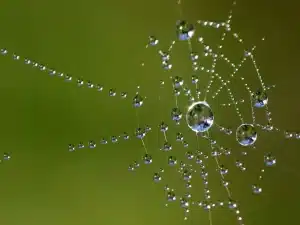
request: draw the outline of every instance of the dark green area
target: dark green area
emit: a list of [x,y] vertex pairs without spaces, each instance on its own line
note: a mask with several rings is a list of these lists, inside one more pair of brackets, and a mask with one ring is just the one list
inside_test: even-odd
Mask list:
[[[1,154],[12,151],[12,159],[0,165],[0,220],[3,225],[125,225],[208,224],[208,214],[199,208],[192,210],[191,219],[185,222],[178,204],[165,208],[163,184],[154,184],[151,179],[161,166],[166,167],[166,157],[159,149],[163,142],[162,134],[158,135],[156,126],[163,120],[170,125],[169,137],[174,146],[174,154],[179,158],[184,155],[185,150],[173,141],[176,131],[183,131],[192,151],[197,145],[193,133],[188,131],[184,123],[178,129],[170,122],[170,112],[175,103],[167,77],[178,75],[188,79],[191,74],[187,43],[180,43],[174,47],[173,58],[174,70],[170,73],[161,70],[156,50],[144,48],[148,35],[155,35],[160,41],[160,47],[165,50],[175,37],[175,26],[179,13],[176,2],[171,0],[135,1],[93,1],[62,1],[13,0],[2,1],[0,9],[0,45],[25,57],[29,57],[57,70],[88,80],[103,84],[106,89],[101,93],[76,86],[14,61],[9,57],[0,57],[1,79],[0,85],[1,111]],[[278,84],[269,94],[274,123],[278,128],[294,130],[300,129],[299,84],[299,42],[300,38],[299,19],[299,5],[294,1],[241,1],[237,3],[233,17],[233,28],[244,37],[246,46],[258,45],[256,57],[266,84]],[[252,150],[246,160],[248,171],[244,175],[235,168],[233,158],[229,158],[223,163],[229,167],[233,195],[241,204],[241,211],[247,225],[298,225],[300,205],[299,164],[299,140],[284,140],[282,134],[259,133],[257,150]],[[132,134],[137,125],[136,114],[130,102],[139,83],[142,95],[147,96],[144,107],[139,110],[139,123],[152,125],[154,131],[146,140],[146,145],[154,161],[152,165],[142,167],[134,173],[127,172],[128,165],[134,160],[140,160],[144,151],[139,141],[135,140],[70,153],[67,148],[68,144],[96,140],[98,144],[101,138],[120,134],[125,131]],[[182,10],[187,20],[193,22],[199,19],[224,21],[232,1],[218,0],[205,1],[185,0]],[[240,121],[232,108],[225,109],[218,106],[229,101],[224,90],[216,101],[208,100],[214,110],[217,124],[237,127]],[[262,183],[263,193],[259,196],[251,195],[251,187],[263,165],[263,153],[270,151],[276,155],[278,163],[276,167],[266,171]],[[220,185],[219,176],[215,171],[216,164],[211,159],[209,163],[211,188],[213,200],[226,199],[226,193]],[[234,215],[228,209],[212,211],[213,225],[237,224]],[[250,105],[242,83],[236,78],[231,85],[233,92],[247,101],[240,109],[251,122]],[[240,60],[242,49],[237,43],[228,38],[224,45],[224,50],[233,61]],[[175,188],[178,193],[182,193],[183,185],[174,170],[167,168],[163,180]],[[222,144],[232,148],[234,155],[239,156],[242,150],[235,142],[234,138],[219,134],[216,129],[211,133],[216,135]],[[211,29],[199,28],[196,33],[206,38],[210,44],[216,44],[222,33]],[[249,64],[241,71],[251,87],[258,87],[259,83],[253,69]],[[126,100],[108,97],[108,89],[114,87],[118,91],[128,91],[131,97]],[[195,180],[193,194],[198,201],[203,197],[202,182]],[[201,151],[209,151],[207,142],[200,141]],[[166,80],[166,86],[162,91],[157,84],[160,79]],[[201,85],[207,85],[207,74],[201,77]],[[258,122],[265,122],[263,113],[258,113]],[[229,74],[225,67],[219,69],[220,74]],[[183,110],[186,105],[184,98],[179,98]],[[264,35],[267,40],[262,44],[260,40]],[[213,91],[220,84],[216,81]],[[145,67],[139,66],[144,61]]]

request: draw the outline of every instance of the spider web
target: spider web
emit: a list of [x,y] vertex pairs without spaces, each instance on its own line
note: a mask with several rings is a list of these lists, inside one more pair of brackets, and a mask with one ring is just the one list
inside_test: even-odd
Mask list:
[[[132,99],[132,104],[135,108],[137,128],[134,132],[126,130],[123,134],[109,136],[96,141],[90,140],[87,144],[83,142],[68,145],[68,150],[73,152],[77,149],[86,148],[95,148],[100,144],[102,145],[130,140],[132,136],[140,141],[144,152],[141,160],[133,161],[129,166],[128,170],[133,172],[137,171],[141,163],[148,165],[157,160],[161,168],[153,173],[153,181],[157,183],[164,183],[161,189],[165,192],[166,206],[174,205],[173,202],[178,202],[183,211],[183,218],[186,220],[190,218],[190,212],[200,208],[207,212],[209,223],[213,224],[212,212],[225,207],[230,209],[240,225],[245,223],[237,196],[235,196],[231,187],[231,183],[238,183],[238,187],[249,188],[255,194],[260,194],[262,190],[260,185],[265,167],[276,165],[276,158],[270,153],[266,153],[259,166],[245,162],[257,161],[257,156],[253,156],[248,150],[256,147],[253,145],[241,148],[241,151],[235,151],[227,147],[234,145],[235,139],[227,136],[234,136],[236,128],[240,125],[246,123],[253,125],[256,129],[271,132],[282,131],[274,126],[268,104],[264,106],[262,118],[257,118],[253,98],[257,88],[266,93],[275,86],[265,84],[255,57],[256,46],[245,47],[245,41],[231,28],[233,9],[236,3],[234,2],[226,20],[220,22],[197,20],[195,27],[196,34],[191,38],[185,41],[171,41],[171,45],[164,49],[157,48],[162,44],[154,36],[150,36],[146,49],[154,48],[161,61],[162,73],[168,78],[160,80],[158,84],[159,88],[157,99],[146,98],[138,86],[135,94],[131,96],[126,92],[117,92],[113,87],[106,91],[102,85],[80,79],[75,80],[78,87],[86,86],[90,89],[96,90],[100,92],[107,91],[110,98],[118,95],[123,99]],[[213,126],[207,133],[195,134],[182,121],[183,116],[190,104],[199,101],[208,102],[216,116]],[[156,107],[166,106],[170,108],[170,112],[164,112],[157,124],[142,124],[140,117],[141,109],[147,101],[157,102]],[[52,76],[62,77],[66,82],[74,82],[74,78],[70,75],[56,71],[40,63],[13,53],[12,58],[18,61],[22,59],[26,64],[45,72]],[[173,59],[177,48],[186,47],[188,60],[183,65],[191,64],[184,76],[179,76],[176,67],[177,63]],[[239,56],[234,60],[229,56],[231,45],[224,43],[228,39],[232,39],[241,49]],[[208,29],[215,31],[219,40],[215,43],[203,36],[199,36],[197,30]],[[231,114],[236,114],[239,122],[228,120],[222,124],[224,117],[220,112],[225,109]],[[237,182],[234,178],[239,171],[245,174],[248,170],[255,173],[247,173],[245,180],[253,180],[251,184],[244,184],[243,179]],[[285,138],[300,138],[299,133],[284,131]],[[181,187],[173,187],[176,179],[182,183]],[[1,55],[9,55],[8,49],[2,48]],[[254,83],[249,77],[255,74],[258,82]],[[173,93],[166,93],[166,86],[171,87]],[[211,189],[222,186],[223,192]],[[200,182],[194,181],[196,176],[201,177]],[[240,86],[244,87],[244,93],[240,91]],[[147,61],[140,66],[147,67]],[[173,178],[174,173],[178,174],[178,178]],[[180,9],[182,3],[180,0],[178,4]],[[226,97],[229,102],[222,102]],[[240,107],[246,103],[248,107]],[[203,193],[198,193],[201,188]],[[173,112],[173,117],[169,116]],[[11,158],[7,155],[6,159]],[[258,120],[262,120],[261,124]]]

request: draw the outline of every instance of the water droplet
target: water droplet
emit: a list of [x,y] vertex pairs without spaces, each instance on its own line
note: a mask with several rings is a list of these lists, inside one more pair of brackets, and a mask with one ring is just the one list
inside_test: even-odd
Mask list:
[[69,144],[68,149],[70,152],[76,151],[75,150],[75,145],[73,144]]
[[262,188],[257,185],[252,185],[252,192],[255,194],[260,194],[262,192]]
[[143,156],[143,160],[145,164],[151,164],[152,162],[152,156],[148,154],[146,154]]
[[229,200],[228,205],[229,209],[236,209],[238,207],[237,203],[233,200]]
[[68,75],[65,75],[65,81],[69,82],[72,81],[72,76]]
[[135,168],[131,163],[128,167],[129,172],[130,171],[134,171],[135,169]]
[[151,131],[151,127],[147,125],[145,127],[145,132],[148,133]]
[[172,145],[170,143],[166,142],[165,142],[160,150],[167,152],[167,151],[171,151],[172,149]]
[[221,175],[225,175],[228,174],[229,170],[223,165],[220,165],[220,166],[219,170]]
[[230,186],[229,185],[229,181],[222,179],[221,181],[223,186],[226,187]]
[[194,103],[190,106],[186,115],[186,120],[189,128],[193,130],[194,132],[198,133],[202,133],[208,131],[211,127],[213,125],[214,119],[213,113],[209,105],[205,102],[203,102],[199,101]]
[[103,90],[103,86],[99,84],[97,84],[96,87],[97,91],[101,92]]
[[180,201],[180,206],[183,208],[188,208],[190,206],[189,201],[185,198],[181,198]]
[[39,66],[40,71],[45,71],[47,69],[46,66],[45,66],[41,64]]
[[121,92],[120,96],[122,97],[120,98],[124,98],[123,99],[127,97],[127,93],[125,92]]
[[176,141],[181,142],[184,140],[183,134],[179,132],[176,134]]
[[231,150],[227,148],[224,148],[223,151],[225,155],[226,156],[230,156],[231,154]]
[[202,161],[201,156],[197,155],[199,156],[196,156],[196,164],[202,164],[203,163],[203,159]]
[[125,140],[129,140],[129,136],[125,131],[123,134],[123,139]]
[[152,46],[156,46],[159,42],[159,40],[153,36],[149,36],[148,38],[149,40],[148,41],[148,45]]
[[252,97],[253,99],[253,103],[255,107],[260,108],[261,108],[267,105],[268,101],[268,97],[266,92],[261,90],[259,90],[255,92]]
[[77,84],[80,88],[81,85],[82,87],[84,83],[83,79],[79,78],[78,80],[77,78]]
[[91,150],[92,149],[96,148],[96,144],[95,141],[91,140],[90,142],[89,140],[88,146]]
[[139,139],[143,139],[146,135],[146,134],[145,130],[141,128],[137,128],[135,132],[135,136]]
[[185,183],[185,188],[189,189],[193,187],[192,186],[191,181],[190,183],[189,181]]
[[174,96],[179,96],[180,94],[181,93],[179,88],[174,88],[173,91]]
[[153,181],[155,182],[159,182],[163,179],[162,178],[159,173],[155,173],[153,176]]
[[184,81],[182,77],[176,76],[173,78],[173,84],[175,88],[180,88],[184,83]]
[[201,177],[204,179],[206,179],[207,175],[208,177],[208,172],[202,169],[200,173]]
[[133,164],[134,168],[139,168],[140,166],[140,164],[136,161],[134,161]]
[[[190,52],[190,57],[192,61],[197,61],[199,59],[199,55],[197,53],[193,52],[191,54]],[[197,80],[196,82],[198,82]]]
[[114,89],[110,89],[109,92],[109,96],[112,97],[116,96],[116,90]]
[[179,108],[175,107],[177,108],[173,108],[171,114],[172,120],[177,122],[181,120],[182,118],[182,113]]
[[168,129],[168,125],[166,123],[162,122],[159,126],[160,131],[162,132],[166,132]]
[[288,131],[286,131],[284,132],[285,138],[289,139],[293,137],[293,133]]
[[241,171],[245,171],[246,169],[246,168],[243,162],[242,162],[238,160],[237,160],[235,164],[236,164],[236,168],[237,166]]
[[199,80],[199,78],[197,76],[193,75],[192,76],[192,82],[193,84],[197,84]]
[[219,201],[217,202],[218,206],[222,206],[220,207],[224,206],[224,202],[223,201]]
[[[185,96],[189,96],[191,99],[192,95],[191,97],[191,91],[186,85],[183,89],[184,94]],[[190,99],[188,100],[193,101],[193,98],[192,100]]]
[[172,64],[169,63],[169,61],[163,61],[162,64],[163,69],[166,70],[171,70],[172,68]]
[[26,58],[25,57],[24,62],[26,65],[30,65],[31,64],[31,60]]
[[3,159],[6,160],[6,161],[11,159],[11,154],[9,153],[4,153],[3,155]]
[[191,152],[186,152],[186,156],[188,160],[190,160],[194,159],[194,154]]
[[183,179],[186,181],[190,181],[192,178],[192,174],[189,170],[185,169],[183,172]]
[[173,191],[169,191],[167,194],[167,201],[170,202],[176,201],[176,196],[174,192]]
[[56,71],[53,69],[49,69],[48,72],[49,75],[52,76],[56,75]]
[[264,157],[264,161],[266,166],[272,166],[276,165],[276,160],[275,156],[272,155],[272,153],[266,153]]
[[173,166],[177,164],[177,160],[176,157],[172,156],[169,156],[168,161],[168,165]]
[[83,149],[85,147],[83,143],[84,142],[80,142],[78,145],[78,149]]
[[178,39],[183,41],[188,40],[189,40],[193,37],[195,33],[195,29],[193,25],[188,23],[187,22],[183,20],[178,20],[176,24],[176,32]]
[[111,138],[111,142],[114,143],[118,143],[118,138],[116,136],[112,136]]
[[108,142],[106,139],[102,138],[103,139],[99,142],[102,144],[107,144]]
[[184,197],[185,195],[185,198],[190,199],[192,198],[192,194],[188,192],[189,193],[185,193]]
[[257,138],[257,133],[254,126],[251,124],[243,124],[239,126],[236,131],[236,139],[239,144],[243,146],[248,146],[252,145],[256,142]]
[[189,145],[188,142],[184,141],[182,143],[184,147],[184,148],[188,148]]
[[94,83],[93,85],[92,81],[88,80],[87,83],[87,87],[90,88],[94,88]]
[[138,94],[137,93],[133,99],[133,106],[136,108],[141,107],[143,104],[143,97],[140,95]]
[[294,135],[294,136],[296,139],[300,139],[300,132],[296,132]]
[[162,62],[166,62],[170,60],[170,54],[167,52],[159,51],[159,53],[161,57]]
[[20,60],[20,56],[15,54],[13,54],[13,60]]
[[36,68],[40,65],[36,62],[32,62],[32,67],[34,68]]
[[8,50],[4,48],[3,47],[0,51],[1,55],[5,56],[6,55],[8,54]]

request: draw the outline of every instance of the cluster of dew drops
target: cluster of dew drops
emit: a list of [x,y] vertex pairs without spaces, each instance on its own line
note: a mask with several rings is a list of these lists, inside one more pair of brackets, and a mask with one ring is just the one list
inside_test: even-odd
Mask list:
[[[57,77],[63,79],[67,83],[71,83],[75,81],[77,87],[81,88],[86,87],[89,89],[93,89],[99,92],[103,92],[105,87],[101,84],[97,84],[89,80],[84,80],[83,78],[79,77],[75,80],[72,75],[60,72],[44,63],[38,61],[27,57],[23,57],[18,54],[14,52],[9,52],[7,48],[0,48],[0,55],[7,57],[11,57],[11,59],[15,61],[22,62],[26,65],[45,73],[52,77]],[[70,152],[74,151],[77,149],[83,149],[86,147],[92,149],[96,147],[96,141],[91,140],[87,143],[79,142],[77,145],[69,144],[68,148]],[[117,143],[121,138],[125,140],[129,140],[129,136],[125,131],[122,135],[112,136],[108,139],[102,138],[100,143],[104,145],[110,142],[113,143]],[[132,101],[133,106],[137,108],[142,106],[145,98],[147,97],[142,97],[139,93],[140,86],[136,86],[138,91],[133,94]],[[112,97],[116,97],[118,94],[121,99],[127,99],[128,96],[128,92],[122,91],[118,93],[115,88],[109,88],[107,91],[108,96]],[[0,159],[0,163],[7,160],[11,159],[11,153],[3,153],[3,159]],[[151,129],[146,127],[146,130]]]
[[[179,205],[184,211],[184,219],[187,220],[190,210],[190,206],[195,205],[200,207],[209,212],[214,208],[226,206],[235,213],[237,220],[242,225],[244,222],[240,212],[240,206],[233,198],[229,188],[230,182],[225,178],[229,171],[225,165],[219,164],[218,159],[221,155],[226,156],[231,156],[231,150],[220,145],[208,135],[201,132],[196,135],[208,140],[211,150],[208,154],[199,150],[193,151],[189,151],[190,145],[186,142],[183,133],[177,132],[175,138],[177,142],[181,143],[184,148],[188,149],[184,160],[180,160],[170,154],[167,159],[167,165],[171,167],[175,167],[183,180],[186,191],[182,196],[177,195],[176,190],[165,184],[164,188],[167,206],[173,202],[179,201]],[[127,132],[119,135],[113,135],[108,138],[103,138],[99,141],[91,140],[86,143],[80,142],[77,144],[69,144],[68,149],[71,152],[81,149],[87,148],[92,149],[96,148],[98,144],[102,145],[118,143],[122,141],[128,141],[133,136],[141,141],[146,151],[142,159],[142,163],[148,165],[153,163],[152,156],[148,153],[143,139],[153,130],[149,124],[144,126],[136,128],[135,133],[131,134]],[[206,160],[210,157],[214,158],[217,163],[217,170],[220,174],[221,184],[226,190],[228,194],[228,201],[211,201],[211,192],[208,185],[208,173]],[[35,60],[23,57],[15,53],[10,54],[6,48],[1,48],[0,53],[3,56],[10,56],[13,60],[22,62],[27,65],[44,72],[51,76],[59,77],[68,83],[74,82],[73,76],[59,71]],[[184,81],[180,76],[171,77],[173,86],[174,96],[179,96],[182,91],[190,103],[195,102],[195,98],[192,94],[191,89],[184,85]],[[195,31],[194,26],[184,21],[178,21],[176,25],[176,32],[179,40],[183,41],[188,40],[194,35]],[[195,201],[190,191],[192,187],[192,179],[195,173],[200,174],[204,187],[204,201]],[[158,126],[158,130],[163,134],[165,140],[160,149],[163,152],[172,152],[173,147],[167,137],[169,127],[165,122],[161,122]],[[174,40],[167,51],[158,50],[162,63],[163,70],[172,70],[172,65],[170,52],[175,44]],[[77,87],[85,87],[103,92],[104,86],[79,77],[75,80]],[[198,41],[204,45],[204,56],[212,56],[214,61],[218,58],[225,60],[228,64],[233,65],[231,61],[222,54],[219,55],[213,52],[210,46],[205,45],[203,37],[199,37]],[[208,69],[198,64],[199,55],[191,51],[190,56],[193,71],[201,70],[210,73],[214,73],[214,66]],[[268,100],[265,92],[259,91],[253,93],[254,106],[258,108],[265,106]],[[208,26],[216,28],[225,28],[225,30],[230,31],[230,26],[225,22],[220,23],[204,21],[197,21],[202,26]],[[132,106],[137,109],[143,106],[145,98],[137,92],[132,95]],[[250,137],[237,137],[238,142],[242,145],[249,146],[253,144],[257,138],[255,133],[250,133]],[[183,114],[177,105],[171,112],[171,119],[178,125],[182,119]],[[128,91],[117,92],[115,88],[109,88],[107,92],[108,96],[115,98],[118,94],[121,99],[128,99]],[[264,154],[264,162],[267,167],[271,167],[276,165],[276,158],[270,153]],[[163,176],[165,169],[161,168],[154,173],[152,178],[153,182],[158,183],[164,181]],[[159,40],[155,37],[150,35],[146,48],[158,46]],[[220,131],[230,136],[234,132],[229,128],[214,124]],[[291,138],[300,139],[300,133],[285,131],[285,138]],[[128,170],[134,172],[141,166],[138,160],[133,162],[129,165]],[[196,99],[201,93],[197,86],[199,78],[193,74],[192,79],[192,84],[196,85]],[[262,193],[262,189],[257,183],[251,186],[253,194],[258,194]],[[236,160],[235,164],[241,171],[245,171],[246,167],[242,161]],[[244,100],[235,100],[231,103],[221,104],[223,106],[229,106],[244,103]],[[255,125],[261,128],[268,131],[275,129],[271,124],[265,125]],[[3,161],[11,159],[11,153],[4,153]],[[238,129],[249,131],[248,128],[252,129],[251,123],[247,128],[242,124]],[[251,52],[246,51],[245,56],[251,55]],[[262,179],[263,169],[258,179]],[[160,81],[160,85],[164,86],[164,81]],[[241,155],[248,155],[245,150]],[[216,95],[221,91],[220,87]],[[240,68],[241,64],[236,66]]]
[[[220,165],[217,158],[222,155],[228,156],[231,155],[231,150],[222,146],[219,146],[215,140],[201,132],[200,136],[208,140],[212,151],[207,155],[203,152],[198,150],[194,151],[187,151],[185,155],[188,162],[194,161],[198,167],[196,170],[192,163],[186,163],[183,161],[178,162],[178,159],[174,156],[168,156],[167,164],[172,167],[179,165],[178,171],[184,182],[187,191],[184,195],[180,197],[176,194],[175,190],[166,185],[164,187],[167,202],[166,207],[170,202],[174,202],[179,198],[180,207],[184,209],[184,219],[186,220],[189,214],[191,205],[197,205],[209,212],[213,208],[227,205],[229,209],[234,211],[237,220],[241,225],[244,224],[239,205],[232,197],[229,187],[230,182],[226,180],[226,176],[229,170],[225,165]],[[228,201],[224,202],[222,201],[212,202],[210,190],[208,186],[208,173],[205,161],[210,157],[215,158],[217,165],[217,169],[220,174],[222,187],[224,186],[228,194]],[[279,131],[279,129],[274,127],[271,122],[272,118],[270,117],[271,113],[267,111],[268,125],[252,124],[243,124],[238,127],[236,133],[236,138],[239,144],[243,146],[252,147],[258,137],[254,126],[260,127],[264,131]],[[193,173],[200,173],[204,186],[204,200],[195,202],[192,198],[192,194],[188,191],[192,188],[192,183]],[[171,77],[175,96],[179,95],[181,91],[188,97],[189,102],[194,103],[195,99],[192,95],[190,89],[186,87],[182,88],[184,83],[182,77]],[[250,92],[254,107],[258,108],[262,108],[266,106],[268,102],[268,97],[265,91],[274,87],[274,85],[252,93]],[[187,40],[192,37],[194,33],[194,29],[192,25],[188,24],[184,21],[178,21],[179,27],[179,31],[177,25],[177,35],[180,40]],[[175,42],[175,40],[167,52],[159,50],[158,52],[161,58],[163,70],[172,70],[171,58],[169,53]],[[165,141],[163,145],[160,149],[161,151],[168,152],[172,150],[172,145],[167,141],[166,134],[168,130],[168,125],[163,122],[159,125],[159,129],[163,134]],[[264,163],[266,167],[271,167],[276,165],[276,157],[271,153],[265,153],[264,158]],[[205,67],[199,67],[197,61],[200,56],[193,52],[189,54],[192,62],[192,67],[194,71],[200,70],[205,70]],[[182,114],[178,107],[172,109],[171,115],[173,120],[178,124],[182,118]],[[153,174],[153,181],[157,183],[163,181],[164,168],[159,168],[161,169]],[[300,139],[300,132],[294,132],[284,131],[285,137],[290,138]],[[176,133],[176,141],[181,142],[184,147],[188,148],[189,144],[185,141],[182,133]],[[205,22],[201,25],[208,26],[213,26],[217,28],[226,26],[228,29],[228,24],[222,23]],[[262,193],[262,187],[258,184],[251,184],[252,194],[258,194]],[[150,35],[149,41],[146,47],[158,45],[159,41],[156,37]],[[152,164],[152,157],[147,152],[143,157],[143,164]],[[242,161],[236,160],[235,165],[241,171],[246,171],[246,166]],[[141,165],[135,160],[129,167],[129,171],[135,171]],[[220,130],[226,134],[230,135],[234,132],[230,129],[217,125]],[[235,101],[230,95],[234,103],[222,104],[222,106],[229,106],[244,103],[244,100]],[[204,51],[204,55],[214,54],[209,46],[205,46]],[[192,77],[192,83],[197,85],[198,79],[194,74]],[[258,179],[261,180],[263,177],[264,169],[261,169]],[[196,88],[196,94],[197,98],[201,94],[200,90]],[[251,52],[245,51],[245,57],[251,56]],[[225,59],[229,64],[231,61],[222,55],[220,57]],[[140,139],[144,138],[147,133],[146,131],[143,136],[136,136]],[[247,155],[247,151],[243,151],[241,155]],[[203,38],[199,38],[199,42],[203,43]],[[164,81],[160,81],[160,85],[164,85]],[[245,87],[249,90],[246,83]],[[261,81],[260,75],[258,75]],[[193,131],[193,128],[189,126]]]
[[[229,199],[226,204],[222,201],[212,202],[210,190],[208,186],[208,173],[206,169],[205,161],[210,156],[198,150],[194,152],[188,150],[185,155],[189,163],[182,161],[178,162],[178,159],[173,155],[168,156],[167,164],[172,167],[179,165],[178,171],[184,182],[187,191],[183,196],[179,197],[180,206],[184,211],[184,219],[187,220],[190,210],[190,205],[197,205],[207,211],[209,211],[216,207],[222,207],[227,204],[229,209],[234,210],[238,221],[243,225],[243,219],[240,215],[240,210],[237,202],[232,199],[229,193]],[[189,191],[192,187],[192,183],[193,173],[197,173],[200,169],[200,175],[204,185],[204,200],[195,202],[192,198],[191,192]],[[231,150],[217,145],[216,141],[204,135],[201,136],[209,140],[212,150],[211,157],[218,157],[221,155],[231,156]],[[160,149],[161,151],[168,152],[172,151],[172,145],[168,142],[167,137],[168,125],[163,122],[159,125],[159,129],[163,134],[165,141]],[[179,198],[174,189],[170,188],[169,185],[165,185],[164,188],[167,202],[165,206],[168,206],[170,202],[174,202]],[[170,53],[159,50],[162,61],[162,67],[167,70],[171,70],[172,66],[170,62]],[[184,82],[181,77],[175,76],[177,77],[172,78],[175,96],[179,95]],[[228,174],[228,169],[223,165],[219,165],[218,170],[221,176],[222,185],[228,190],[229,183],[225,178],[226,174]],[[172,109],[171,116],[173,121],[175,121],[177,125],[182,118],[182,114],[178,107]],[[270,152],[264,156],[265,165],[270,166],[274,166],[276,163],[276,159]],[[163,179],[164,168],[160,168],[160,170],[154,173],[152,178],[155,183],[160,183]],[[182,143],[185,148],[189,147],[188,143],[185,141],[182,133],[178,132],[176,135],[176,141]],[[152,157],[147,152],[143,157],[143,164],[152,164]],[[185,95],[189,97],[189,101],[193,103],[194,99],[189,88],[184,88],[183,91]],[[153,36],[150,36],[148,46],[155,46],[159,43],[158,39]],[[141,166],[136,160],[127,168],[131,171],[134,171]],[[253,193],[258,194],[262,192],[262,189],[259,185],[253,184],[252,189]],[[245,165],[241,162],[237,160],[236,165],[241,171],[245,171],[246,169]],[[219,127],[221,131],[225,131],[225,133],[230,135],[232,134],[232,130],[223,127]],[[195,62],[198,58],[197,54],[191,52],[191,60]],[[192,80],[194,84],[198,82],[197,77],[193,75]],[[140,139],[144,138],[147,133],[146,131],[143,136],[136,136]],[[193,166],[192,161],[198,165],[197,169]],[[196,90],[196,95],[200,95],[199,90]],[[195,69],[197,65],[193,62],[193,68]],[[164,81],[160,81],[160,85],[164,85]],[[262,175],[258,178],[262,180]],[[265,172],[262,168],[261,173]],[[243,154],[247,154],[245,151]]]
[[11,159],[11,153],[5,152],[4,151],[2,158],[1,160],[0,158],[0,163],[4,163],[2,162],[7,161]]
[[[220,201],[212,202],[210,190],[208,186],[208,173],[205,162],[210,156],[196,149],[196,152],[187,151],[185,155],[189,163],[183,161],[179,161],[175,156],[168,156],[167,164],[171,167],[179,166],[178,171],[184,182],[184,185],[187,191],[183,196],[179,197],[174,189],[165,184],[164,188],[166,199],[166,206],[179,200],[180,206],[184,211],[184,219],[187,221],[191,205],[195,205],[200,207],[207,211],[217,207],[222,207],[226,206],[235,212],[238,221],[244,221],[240,215],[240,208],[237,202],[230,197],[228,201]],[[46,73],[51,76],[55,76],[60,78],[69,83],[74,81],[73,76],[56,70],[43,63],[27,58],[23,58],[19,55],[15,53],[10,54],[6,48],[1,48],[0,53],[3,56],[11,56],[14,61],[21,61],[25,64]],[[71,152],[81,149],[87,148],[92,149],[96,148],[98,144],[102,145],[118,143],[122,141],[130,140],[131,135],[125,131],[122,135],[113,135],[108,138],[103,138],[99,141],[91,140],[86,143],[80,142],[77,144],[69,144],[68,149]],[[192,185],[192,179],[195,172],[199,173],[204,185],[204,201],[194,201],[190,192]],[[176,76],[172,78],[174,89],[174,95],[177,96],[182,92],[187,96],[189,101],[193,102],[194,98],[191,94],[191,90],[187,87],[182,87],[184,82],[181,77]],[[211,157],[218,157],[222,155],[229,156],[232,150],[217,145],[217,143],[204,135],[202,136],[208,139],[213,149],[211,153]],[[94,89],[99,92],[103,92],[104,88],[101,84],[96,84],[89,80],[85,81],[82,77],[75,80],[78,87],[86,87],[90,89]],[[146,136],[152,130],[151,126],[147,125],[146,126],[137,128],[133,136],[138,139],[143,140]],[[170,60],[170,54],[167,52],[159,51],[162,61],[163,68],[169,71],[172,67]],[[228,170],[223,164],[218,167],[221,177],[221,185],[228,189],[230,182],[225,179]],[[132,103],[133,107],[138,108],[142,106],[145,98],[136,92],[132,98]],[[178,107],[172,108],[171,116],[177,125],[184,116]],[[128,98],[128,93],[124,91],[117,93],[115,88],[108,88],[108,96],[113,97],[119,95],[122,100]],[[160,168],[160,170],[154,173],[152,178],[154,183],[159,183],[163,181],[164,168]],[[266,166],[274,166],[276,163],[276,158],[270,153],[265,155],[264,160]],[[189,144],[185,141],[182,133],[178,132],[176,135],[176,141],[182,143],[184,148],[189,148]],[[172,146],[166,138],[165,141],[160,149],[161,151],[168,152],[172,150]],[[142,157],[142,162],[147,165],[152,164],[153,160],[151,155],[147,153]],[[133,161],[128,168],[129,171],[136,171],[140,166],[140,161]],[[159,125],[159,129],[165,137],[168,130],[168,125],[163,122]],[[199,66],[195,63],[199,56],[195,53],[191,53],[191,59],[193,62],[193,67],[196,71]],[[156,46],[159,41],[154,36],[150,36],[148,46]],[[300,138],[299,133],[291,132],[285,132],[287,138]],[[262,192],[262,188],[258,185],[254,184],[252,188],[253,193],[258,194]],[[236,166],[242,171],[247,170],[242,162],[236,160]],[[220,130],[229,135],[232,135],[232,130],[219,126]],[[11,159],[11,153],[5,153],[1,162]],[[198,77],[192,76],[192,83],[195,84],[198,82]],[[192,161],[194,161],[198,167],[197,169],[193,166]],[[197,90],[195,94],[199,95],[201,91]],[[160,85],[164,85],[164,81],[160,81]],[[241,100],[235,104],[245,102]],[[199,69],[203,70],[206,68],[202,67]],[[225,106],[231,105],[229,104],[222,104]],[[205,49],[209,51],[209,47]],[[247,154],[245,151],[243,154]]]

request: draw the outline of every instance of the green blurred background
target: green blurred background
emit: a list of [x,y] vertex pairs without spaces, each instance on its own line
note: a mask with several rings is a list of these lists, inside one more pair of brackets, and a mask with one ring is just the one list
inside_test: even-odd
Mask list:
[[[162,135],[157,133],[156,126],[163,120],[170,125],[169,137],[174,146],[174,154],[181,158],[185,151],[173,141],[175,132],[182,131],[189,142],[191,151],[196,149],[197,144],[193,135],[183,124],[176,128],[170,121],[170,110],[174,103],[168,79],[171,73],[189,79],[190,67],[186,42],[174,46],[174,70],[169,73],[162,71],[154,48],[145,50],[148,35],[155,35],[160,41],[159,48],[166,49],[175,36],[174,24],[179,17],[178,9],[174,0],[158,1],[100,1],[88,0],[81,2],[65,0],[61,1],[12,0],[2,2],[0,9],[0,46],[65,73],[105,85],[104,93],[77,87],[18,62],[9,57],[0,57],[1,73],[0,93],[1,103],[1,153],[12,152],[12,159],[3,163],[0,170],[0,220],[2,225],[84,225],[98,225],[209,224],[208,214],[199,208],[193,208],[189,221],[183,221],[183,214],[177,203],[167,208],[162,184],[169,184],[181,194],[183,184],[175,171],[167,168],[161,184],[154,184],[152,180],[153,173],[166,166],[166,158],[158,149],[163,142]],[[258,44],[257,61],[267,84],[278,84],[270,93],[270,106],[275,124],[282,129],[296,130],[300,128],[299,91],[299,46],[300,34],[298,4],[294,1],[255,1],[238,1],[233,18],[233,28],[244,37],[247,47]],[[285,140],[282,134],[261,133],[255,150],[245,159],[250,171],[242,174],[235,168],[233,159],[224,159],[224,164],[231,168],[229,177],[234,198],[240,202],[242,215],[246,225],[298,225],[300,208],[299,159],[299,140]],[[153,165],[143,166],[133,173],[128,172],[128,165],[134,160],[140,160],[143,154],[141,143],[136,140],[98,147],[94,150],[85,149],[75,152],[68,152],[67,145],[96,140],[99,146],[100,138],[120,134],[125,131],[131,134],[138,125],[135,112],[131,104],[131,98],[138,84],[142,95],[147,96],[144,107],[139,110],[139,120],[141,124],[150,124],[154,129],[146,140],[146,145],[154,160]],[[197,19],[224,21],[231,6],[231,0],[213,0],[207,1],[185,0],[182,7],[186,19],[194,23]],[[219,99],[209,102],[215,111],[217,124],[235,127],[240,124],[232,108],[220,108],[219,104],[229,102],[226,92],[222,92]],[[252,196],[251,187],[263,165],[263,153],[270,150],[276,155],[278,163],[276,167],[266,171],[262,183],[263,193],[259,196]],[[221,186],[214,161],[208,161],[210,172],[209,179],[213,200],[226,200],[226,192]],[[213,224],[237,224],[234,215],[227,209],[219,209],[212,212]],[[224,44],[224,50],[233,61],[237,61],[243,52],[240,45],[229,38]],[[197,35],[203,36],[214,46],[222,34],[216,30],[199,28]],[[213,131],[224,146],[232,148],[234,155],[239,156],[240,149],[232,138]],[[259,86],[253,69],[249,63],[241,72],[254,88]],[[107,95],[108,88],[129,92],[130,98],[122,101],[120,97],[111,98]],[[193,193],[196,200],[201,200],[203,195],[200,178],[195,183]],[[244,88],[236,79],[232,88],[237,96],[245,97]],[[250,121],[250,106],[241,104],[241,110]],[[200,141],[200,150],[209,151],[207,142]],[[162,91],[157,84],[160,79],[166,80],[166,86]],[[258,114],[258,120],[263,124],[264,116]],[[203,86],[207,81],[207,75],[202,75]],[[186,101],[180,100],[181,107],[186,107]],[[266,41],[262,45],[260,39],[266,35]],[[225,67],[219,73],[228,74]],[[144,61],[145,67],[139,66]]]

